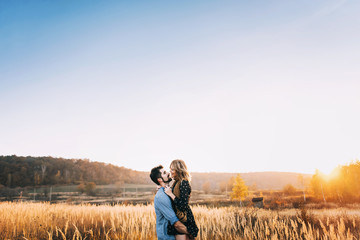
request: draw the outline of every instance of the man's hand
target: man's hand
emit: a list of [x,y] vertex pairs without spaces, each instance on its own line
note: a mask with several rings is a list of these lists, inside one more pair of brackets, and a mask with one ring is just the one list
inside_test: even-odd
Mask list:
[[180,233],[187,234],[189,234],[189,231],[188,233],[187,228],[184,224],[179,221],[175,222],[174,226],[176,230]]

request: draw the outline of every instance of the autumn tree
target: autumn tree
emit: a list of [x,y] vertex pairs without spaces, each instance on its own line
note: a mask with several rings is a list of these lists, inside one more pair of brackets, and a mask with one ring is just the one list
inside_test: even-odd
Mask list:
[[82,183],[77,186],[77,191],[81,192],[79,193],[84,193],[85,191],[85,185]]
[[41,167],[41,171],[42,175],[41,182],[44,183],[44,179],[47,167],[45,164],[42,164]]
[[320,197],[322,196],[324,202],[326,202],[324,190],[326,182],[325,183],[325,179],[322,173],[317,169],[314,175],[312,177],[310,182],[311,190],[312,190],[314,195],[319,198]]
[[227,182],[226,181],[222,181],[221,183],[220,181],[219,188],[220,192],[225,192],[227,189]]
[[207,182],[203,183],[202,188],[205,194],[208,194],[209,193],[211,189],[211,185],[209,181],[205,181]]
[[302,189],[303,193],[304,202],[306,202],[306,198],[305,191],[307,183],[307,179],[303,176],[305,175],[299,174],[297,179]]
[[228,181],[226,186],[227,190],[228,191],[232,190],[233,187],[235,183],[235,177],[231,177]]
[[288,184],[284,186],[283,189],[284,194],[285,194],[289,196],[294,195],[296,193],[296,189],[292,184]]
[[231,191],[234,185],[235,181],[235,177],[232,177],[230,178],[226,181],[224,181],[220,182],[219,187],[220,187],[220,191],[222,192],[226,192],[227,193],[229,191]]
[[96,185],[94,182],[89,182],[87,183],[86,183],[85,187],[85,191],[87,195],[91,195],[91,196],[95,195],[95,191]]
[[239,200],[240,202],[240,206],[242,206],[242,201],[247,195],[248,197],[248,188],[245,184],[244,180],[242,179],[240,174],[237,174],[236,178],[234,178],[234,184],[230,196],[232,200]]

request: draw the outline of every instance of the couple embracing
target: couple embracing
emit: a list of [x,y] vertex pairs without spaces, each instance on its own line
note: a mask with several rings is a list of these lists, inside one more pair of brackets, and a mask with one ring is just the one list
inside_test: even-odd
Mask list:
[[191,209],[189,205],[189,201],[191,190],[190,182],[191,178],[184,161],[182,160],[173,160],[170,165],[170,173],[165,170],[161,165],[152,169],[150,175],[150,177],[154,183],[160,186],[154,198],[154,204],[156,216],[156,229],[158,240],[183,240],[194,239],[197,235],[199,230],[197,226]]

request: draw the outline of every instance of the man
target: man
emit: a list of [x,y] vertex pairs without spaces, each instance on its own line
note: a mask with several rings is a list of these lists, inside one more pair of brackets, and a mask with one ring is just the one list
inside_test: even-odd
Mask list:
[[158,240],[175,240],[175,236],[167,234],[167,228],[169,223],[174,226],[176,230],[180,233],[188,234],[187,228],[184,224],[180,222],[175,213],[172,207],[170,198],[166,194],[164,191],[165,185],[171,181],[169,174],[164,170],[163,166],[159,165],[161,166],[156,167],[151,170],[150,177],[154,183],[162,187],[157,191],[154,199],[154,203],[156,216],[156,229]]

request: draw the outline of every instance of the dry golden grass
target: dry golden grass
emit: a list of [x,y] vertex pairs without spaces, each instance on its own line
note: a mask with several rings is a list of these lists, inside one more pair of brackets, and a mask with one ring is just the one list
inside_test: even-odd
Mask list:
[[[40,203],[20,203],[2,202],[0,206],[0,239],[83,239],[156,239],[155,224],[155,215],[153,205],[146,205],[129,206],[121,205],[111,206],[75,205]],[[261,210],[249,208],[228,207],[224,208],[210,208],[203,206],[193,206],[193,211],[197,222],[200,228],[198,239],[280,239],[359,239],[360,233],[360,209],[340,209],[303,211],[299,212],[294,209],[279,211]]]

